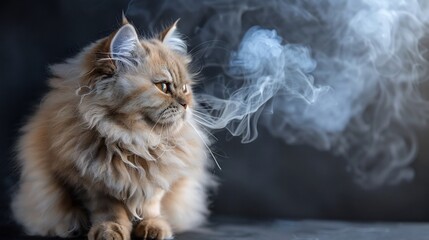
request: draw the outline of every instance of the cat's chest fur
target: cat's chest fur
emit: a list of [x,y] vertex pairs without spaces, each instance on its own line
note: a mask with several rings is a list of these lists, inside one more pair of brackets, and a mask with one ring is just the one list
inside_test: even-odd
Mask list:
[[155,139],[155,142],[148,142],[141,139],[134,139],[127,144],[125,143],[106,144],[105,139],[99,138],[90,145],[89,150],[83,152],[90,153],[85,156],[96,156],[93,160],[89,161],[83,157],[76,157],[76,166],[80,171],[89,181],[87,186],[90,190],[95,191],[104,192],[124,202],[135,216],[141,215],[141,203],[150,198],[160,189],[168,191],[171,185],[179,179],[187,175],[191,175],[200,174],[204,169],[206,158],[203,139],[193,128],[184,129],[174,137],[163,139]]

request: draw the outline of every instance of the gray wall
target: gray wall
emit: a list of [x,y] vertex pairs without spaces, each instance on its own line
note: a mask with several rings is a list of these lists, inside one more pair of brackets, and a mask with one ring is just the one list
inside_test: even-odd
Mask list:
[[[255,217],[311,218],[359,220],[429,220],[429,169],[426,130],[421,132],[421,149],[417,159],[412,165],[416,172],[416,177],[412,182],[366,190],[354,183],[352,175],[348,173],[346,161],[306,146],[289,146],[279,139],[273,137],[262,128],[257,140],[249,144],[242,144],[235,138],[228,140],[225,132],[215,133],[219,140],[213,147],[223,170],[213,169],[219,177],[221,185],[212,202],[212,208],[215,214]],[[16,173],[13,162],[13,146],[20,126],[46,91],[47,66],[72,56],[88,43],[106,35],[119,26],[121,11],[127,9],[127,1],[67,1],[3,1],[0,13],[0,64],[1,93],[0,98],[1,113],[0,124],[2,129],[0,138],[1,176],[0,186],[3,193],[0,197],[0,205],[3,219],[8,220],[9,197],[16,180]],[[209,7],[197,16],[187,15],[185,7],[171,9],[163,7],[170,1],[146,1],[145,12],[129,12],[129,17],[143,32],[154,28],[159,29],[162,23],[168,23],[178,17],[183,18],[179,26],[188,35],[190,44],[194,46],[200,43],[193,33],[197,25],[211,14]],[[208,76],[216,75],[216,69],[202,72]]]

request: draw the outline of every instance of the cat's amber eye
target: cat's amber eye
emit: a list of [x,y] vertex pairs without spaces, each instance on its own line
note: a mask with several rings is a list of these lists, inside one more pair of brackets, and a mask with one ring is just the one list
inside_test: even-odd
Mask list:
[[187,85],[188,84],[184,84],[182,87],[182,91],[185,93],[187,93],[188,90]]
[[163,82],[159,83],[156,83],[157,88],[163,92],[166,93],[168,93],[169,90],[168,85],[167,83]]

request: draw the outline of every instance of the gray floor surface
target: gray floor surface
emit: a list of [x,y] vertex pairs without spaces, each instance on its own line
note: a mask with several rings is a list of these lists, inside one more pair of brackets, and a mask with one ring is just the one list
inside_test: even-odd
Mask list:
[[313,221],[309,220],[301,221],[293,221],[279,220],[260,223],[262,222],[228,221],[223,220],[212,224],[203,229],[201,229],[176,236],[177,240],[263,240],[267,239],[274,240],[429,240],[429,223],[352,223],[332,221]]

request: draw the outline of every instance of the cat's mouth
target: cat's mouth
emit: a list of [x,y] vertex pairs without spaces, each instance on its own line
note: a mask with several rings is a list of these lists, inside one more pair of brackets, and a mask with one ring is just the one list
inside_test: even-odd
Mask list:
[[157,126],[168,127],[174,125],[174,124],[184,120],[185,118],[185,112],[183,111],[166,109],[156,116],[151,116],[146,113],[142,112],[141,115],[142,115],[142,119],[150,125],[153,126]]
[[176,110],[174,111],[167,111],[159,117],[159,122],[163,123],[164,124],[170,123],[172,124],[183,119],[184,113]]

